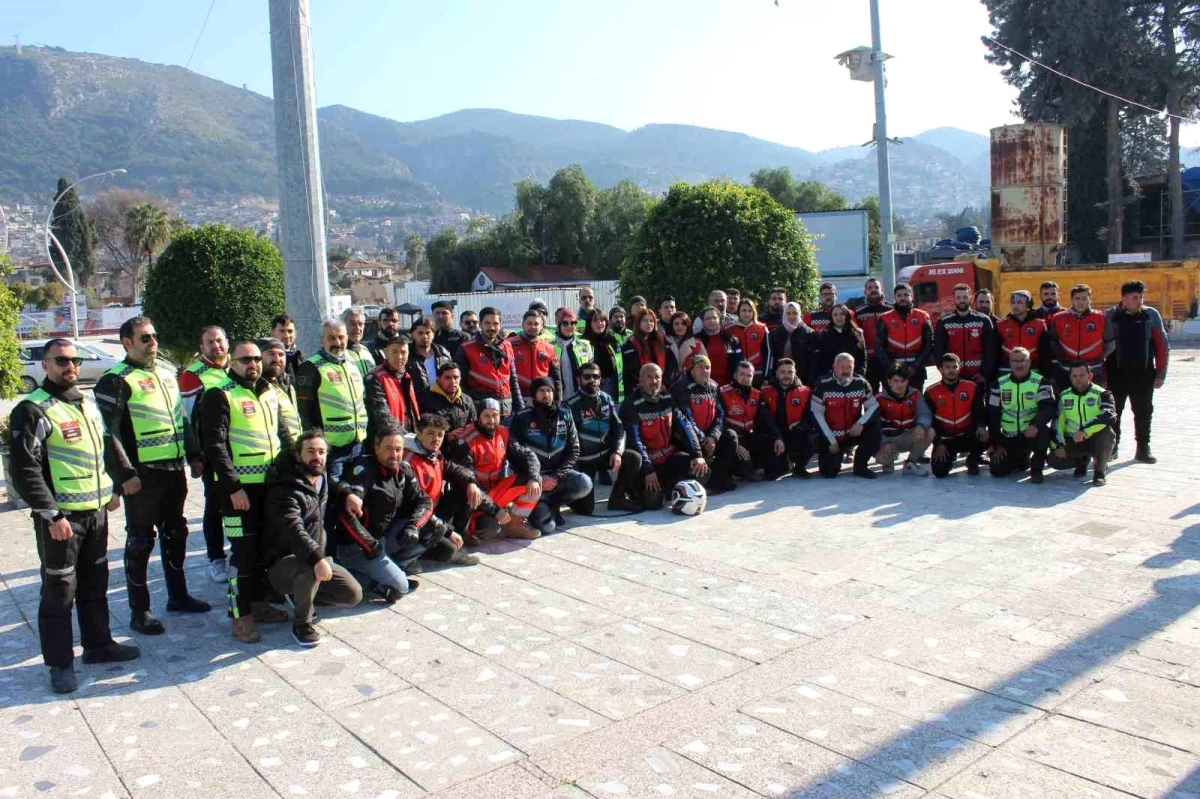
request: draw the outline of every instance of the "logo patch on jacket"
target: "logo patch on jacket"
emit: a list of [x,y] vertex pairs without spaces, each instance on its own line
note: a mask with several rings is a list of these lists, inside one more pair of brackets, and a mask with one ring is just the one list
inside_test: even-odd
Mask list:
[[241,400],[242,413],[246,416],[253,416],[257,414],[257,406],[252,400]]
[[1097,405],[1095,397],[1089,397],[1085,400],[1085,404],[1089,406],[1093,406]]
[[1031,335],[1035,334],[1035,328],[1031,326],[1030,326],[1025,329],[1026,334]]
[[75,444],[82,440],[82,429],[79,421],[68,421],[60,423],[60,429],[62,437],[67,444]]
[[961,400],[966,400],[968,399],[968,395],[966,391],[964,390],[959,393],[958,398]]
[[801,400],[799,396],[791,398],[791,404],[796,407],[799,407],[801,404]]
[[325,372],[325,376],[329,383],[333,385],[340,385],[344,382],[341,373],[335,370]]
[[155,381],[151,378],[145,378],[138,381],[138,385],[141,391],[149,393],[154,392],[156,389]]
[[1090,322],[1085,325],[1086,332],[1095,332],[1097,328],[1096,327],[1095,323]]
[[971,330],[971,334],[972,338],[977,338],[980,336],[980,332],[979,328],[972,328]]
[[1006,403],[1011,402],[1013,395],[1012,391],[1010,389],[1006,389],[1001,392],[1001,396],[1002,402]]

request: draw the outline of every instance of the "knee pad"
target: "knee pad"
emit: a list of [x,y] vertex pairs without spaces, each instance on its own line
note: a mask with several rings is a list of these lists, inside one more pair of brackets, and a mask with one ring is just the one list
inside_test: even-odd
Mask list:
[[125,547],[124,558],[127,565],[131,560],[143,564],[147,563],[153,552],[155,540],[155,535],[152,528],[145,528],[136,527],[128,529]]

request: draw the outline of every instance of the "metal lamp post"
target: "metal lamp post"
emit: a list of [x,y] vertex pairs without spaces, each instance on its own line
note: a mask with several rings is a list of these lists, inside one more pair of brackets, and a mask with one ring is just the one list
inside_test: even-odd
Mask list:
[[[47,257],[52,271],[70,294],[69,307],[72,325],[72,339],[79,339],[79,327],[77,305],[77,293],[74,273],[68,256],[65,250],[53,235],[51,229],[54,212],[58,202],[74,187],[90,179],[128,173],[126,169],[120,168],[86,176],[73,182],[55,197],[51,204],[50,210],[46,218],[44,244]],[[66,267],[67,277],[63,276],[55,265],[51,248],[52,237]]]

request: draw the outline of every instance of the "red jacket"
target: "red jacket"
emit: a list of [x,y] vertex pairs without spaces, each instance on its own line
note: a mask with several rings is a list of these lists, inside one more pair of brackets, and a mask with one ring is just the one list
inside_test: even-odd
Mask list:
[[514,354],[511,343],[505,339],[500,341],[494,346],[499,356],[494,356],[491,348],[484,344],[481,335],[459,347],[456,359],[460,367],[466,366],[463,376],[463,391],[476,400],[485,398],[508,399],[512,398],[512,383]]
[[1107,356],[1106,343],[1114,340],[1105,314],[1093,308],[1083,315],[1079,315],[1072,309],[1063,310],[1051,317],[1047,325],[1047,334],[1054,343],[1056,354],[1063,369],[1076,362],[1082,362],[1094,366],[1101,364]]
[[[542,377],[552,377],[552,371],[556,361],[555,347],[541,337],[530,340],[519,334],[509,338],[508,342],[511,346],[516,367],[518,383],[523,396],[532,396],[531,384],[533,380]],[[558,392],[561,397],[561,387]]]
[[838,440],[849,437],[851,428],[858,423],[867,423],[877,410],[877,404],[869,384],[863,376],[855,374],[845,386],[832,375],[827,376],[818,381],[814,388],[810,402],[813,416],[826,439],[832,438]]
[[1000,357],[1000,365],[1007,369],[1012,350],[1019,347],[1027,349],[1031,354],[1032,363],[1038,366],[1041,342],[1047,326],[1045,320],[1027,314],[1024,321],[1019,320],[1010,314],[999,322],[997,330],[1001,348]]
[[892,307],[889,303],[881,302],[877,304],[865,304],[856,309],[853,313],[856,320],[863,333],[868,356],[872,358],[876,349],[877,339],[877,320]]
[[765,324],[757,322],[748,325],[736,325],[730,328],[728,332],[735,337],[740,345],[743,354],[743,358],[753,364],[756,375],[762,375],[764,371],[768,354],[767,343],[769,332]]
[[989,317],[977,311],[970,311],[965,315],[952,313],[941,316],[936,327],[934,352],[935,364],[945,353],[953,353],[959,356],[961,363],[960,374],[963,379],[971,380],[980,373],[989,380],[994,372],[996,351],[994,328]]
[[761,400],[761,392],[751,387],[745,397],[734,385],[725,385],[719,389],[719,395],[725,411],[725,423],[736,432],[750,434],[755,433],[755,421]]
[[879,342],[878,334],[886,335],[883,344],[889,359],[904,364],[914,363],[924,349],[926,341],[925,336],[930,323],[929,313],[917,308],[910,308],[905,316],[901,316],[899,312],[893,308],[880,315],[877,327],[877,346]]
[[723,331],[719,334],[711,335],[703,330],[695,336],[703,346],[711,362],[711,379],[719,385],[724,385],[730,382],[737,364],[742,358],[742,352],[740,344],[734,336]]
[[781,388],[774,380],[764,385],[762,392],[762,401],[774,418],[781,430],[797,429],[803,425],[812,392],[810,388],[798,382],[794,383],[786,389]]
[[912,429],[918,425],[927,427],[932,423],[928,408],[920,392],[910,386],[903,397],[897,398],[885,387],[876,397],[880,407],[881,425],[885,433],[899,433]]
[[803,322],[815,332],[819,333],[824,331],[831,323],[831,311],[823,308],[807,313],[803,317]]
[[450,433],[450,439],[465,446],[470,454],[475,477],[484,490],[490,490],[506,476],[508,471],[507,458],[510,431],[507,427],[500,426],[491,438],[480,433],[473,423]]
[[925,397],[933,414],[933,425],[937,439],[952,438],[973,432],[976,428],[984,426],[982,392],[976,382],[961,377],[952,387],[943,382],[939,382],[925,391]]

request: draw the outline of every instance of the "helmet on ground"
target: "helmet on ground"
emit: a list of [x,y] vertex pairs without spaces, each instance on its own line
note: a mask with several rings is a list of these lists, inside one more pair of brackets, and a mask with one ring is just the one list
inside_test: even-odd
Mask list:
[[701,514],[705,508],[707,500],[706,491],[700,483],[694,480],[680,480],[673,488],[670,495],[670,507],[675,514],[694,516]]

